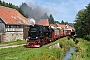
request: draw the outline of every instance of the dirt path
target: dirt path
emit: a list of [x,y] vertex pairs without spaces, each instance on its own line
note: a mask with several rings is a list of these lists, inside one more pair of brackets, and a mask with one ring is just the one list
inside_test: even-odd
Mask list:
[[27,45],[25,44],[16,45],[8,46],[8,44],[2,44],[4,45],[0,45],[0,49],[4,48],[8,48],[15,47]]

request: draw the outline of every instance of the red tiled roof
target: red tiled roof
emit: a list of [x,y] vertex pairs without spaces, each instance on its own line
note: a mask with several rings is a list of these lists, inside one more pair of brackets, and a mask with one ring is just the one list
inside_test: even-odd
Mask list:
[[40,19],[37,23],[37,24],[45,26],[49,26],[49,22],[48,19]]
[[28,19],[24,17],[16,10],[11,8],[0,6],[0,18],[7,24],[28,24],[27,21]]
[[69,30],[70,29],[73,29],[75,32],[75,28],[72,26],[68,25]]
[[[57,28],[58,27],[65,28],[67,26],[64,24],[60,24],[56,23]],[[75,28],[67,24],[69,30],[70,29],[76,30],[75,29]]]
[[55,24],[50,24],[50,26],[48,27],[55,28]]
[[65,24],[60,24],[56,23],[57,28],[58,27],[65,28]]

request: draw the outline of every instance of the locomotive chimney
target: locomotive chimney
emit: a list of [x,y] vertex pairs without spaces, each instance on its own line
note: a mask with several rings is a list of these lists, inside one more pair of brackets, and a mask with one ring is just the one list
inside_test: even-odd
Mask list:
[[68,29],[68,26],[67,23],[65,28]]
[[31,20],[29,17],[28,22],[30,25],[35,25],[35,21],[32,17]]

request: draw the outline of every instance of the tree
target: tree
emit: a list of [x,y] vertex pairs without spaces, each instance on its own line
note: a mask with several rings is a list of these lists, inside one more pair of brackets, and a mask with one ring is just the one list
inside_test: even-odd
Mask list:
[[87,31],[88,36],[90,33],[90,2],[87,7],[86,5],[86,7],[85,18],[86,28],[85,28]]
[[64,21],[62,19],[61,24],[64,24]]
[[68,22],[64,22],[64,24],[68,24]]
[[87,7],[86,5],[86,9],[84,9],[80,10],[76,16],[76,18],[75,23],[76,21],[75,26],[76,32],[79,37],[84,37],[90,35],[90,2]]
[[59,23],[60,25],[60,22],[58,21],[54,21],[54,23]]
[[48,13],[44,13],[42,17],[41,15],[41,19],[48,19],[49,18],[47,14]]
[[2,5],[2,1],[0,0],[0,7]]
[[85,9],[81,9],[83,10],[80,10],[76,16],[76,18],[75,22],[76,22],[74,26],[75,26],[77,36],[79,37],[83,37],[84,35],[83,31],[84,32],[85,32],[84,29],[84,24],[83,24],[85,20],[84,21]]
[[51,13],[49,17],[49,22],[50,24],[54,24],[54,19]]

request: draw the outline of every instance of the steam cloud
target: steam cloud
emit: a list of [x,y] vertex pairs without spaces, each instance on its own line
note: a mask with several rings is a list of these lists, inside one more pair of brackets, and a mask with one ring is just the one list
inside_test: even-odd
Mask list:
[[[32,18],[36,20],[36,21],[40,20],[41,16],[43,16],[45,13],[49,14],[50,13],[50,9],[47,8],[49,7],[41,6],[36,4],[28,3],[30,4],[23,3],[20,8],[21,8],[21,9],[24,13],[26,15],[30,18]],[[46,18],[46,17],[45,16],[45,18]],[[48,18],[48,17],[47,16],[47,18]]]
[[32,17],[31,20],[29,17],[28,22],[29,24],[34,25],[35,25],[35,21]]

